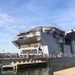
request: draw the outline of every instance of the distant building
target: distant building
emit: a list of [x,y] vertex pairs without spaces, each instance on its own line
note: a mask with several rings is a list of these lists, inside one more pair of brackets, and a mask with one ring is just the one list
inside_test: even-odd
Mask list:
[[19,33],[15,39],[12,40],[14,41],[12,41],[14,45],[20,49],[20,55],[24,57],[33,56],[38,56],[42,55],[41,56],[43,55],[43,57],[51,57],[49,56],[55,57],[66,56],[70,56],[74,54],[75,54],[75,30],[65,31],[62,30],[55,27],[50,27],[46,26],[48,27],[44,27],[40,26],[42,27],[37,27],[32,29],[28,31]]
[[2,58],[2,53],[0,53],[0,58]]
[[17,53],[12,53],[12,58],[19,58],[19,54]]

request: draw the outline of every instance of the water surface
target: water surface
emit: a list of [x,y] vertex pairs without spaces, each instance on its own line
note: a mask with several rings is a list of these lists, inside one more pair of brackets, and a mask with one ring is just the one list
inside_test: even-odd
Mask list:
[[58,71],[64,69],[70,68],[71,67],[75,67],[75,62],[64,62],[62,63],[49,63],[48,66],[45,66],[33,68],[22,69],[15,71],[0,71],[0,75],[53,75],[53,72]]

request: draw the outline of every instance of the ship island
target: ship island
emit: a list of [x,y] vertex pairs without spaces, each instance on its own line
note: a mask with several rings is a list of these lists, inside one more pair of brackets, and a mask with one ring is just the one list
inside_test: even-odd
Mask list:
[[30,30],[18,33],[16,37],[15,37],[12,42],[18,49],[19,47],[19,53],[21,57],[25,58],[29,58],[33,57],[38,58],[38,57],[49,58],[53,59],[54,58],[67,58],[65,57],[69,58],[67,57],[71,58],[70,57],[74,58],[75,56],[75,30],[73,29],[66,31],[60,29],[52,26],[39,26],[41,27],[37,27],[33,28]]

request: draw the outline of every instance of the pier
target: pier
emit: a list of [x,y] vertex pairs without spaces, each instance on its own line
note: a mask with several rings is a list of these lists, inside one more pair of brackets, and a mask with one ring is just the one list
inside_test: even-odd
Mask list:
[[54,71],[54,75],[75,75],[75,67],[67,69],[66,69],[55,72]]
[[23,62],[24,61],[13,63],[15,62],[11,62],[11,64],[7,65],[2,65],[2,70],[5,70],[10,69],[15,70],[24,68],[33,67],[42,66],[46,66],[48,64],[46,63],[48,62],[39,60],[33,61],[35,60],[31,61],[27,61]]

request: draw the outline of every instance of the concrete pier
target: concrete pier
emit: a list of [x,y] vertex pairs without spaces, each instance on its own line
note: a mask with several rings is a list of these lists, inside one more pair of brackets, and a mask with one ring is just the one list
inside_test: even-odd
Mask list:
[[10,65],[4,65],[2,66],[2,70],[6,69],[10,69],[15,70],[24,68],[31,67],[36,67],[43,66],[47,65],[47,62],[45,61],[38,60],[34,61],[28,61],[22,62],[24,61],[18,62],[18,60],[15,64],[13,61]]
[[14,70],[15,66],[16,65],[3,65],[2,68],[2,70],[6,69],[5,70],[9,69]]
[[55,72],[54,71],[54,75],[75,75],[75,67],[67,69],[66,69]]

